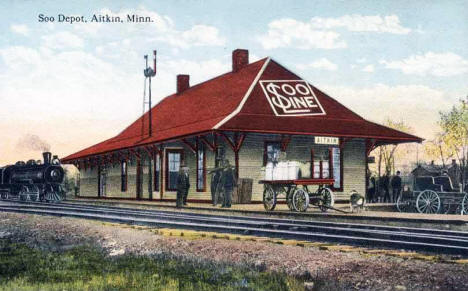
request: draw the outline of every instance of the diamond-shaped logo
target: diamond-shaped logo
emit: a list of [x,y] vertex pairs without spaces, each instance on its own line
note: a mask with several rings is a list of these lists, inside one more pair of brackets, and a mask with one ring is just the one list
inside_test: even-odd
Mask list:
[[266,97],[270,104],[272,109],[276,116],[300,116],[321,115],[325,115],[326,113],[308,83],[303,80],[261,80],[260,84]]

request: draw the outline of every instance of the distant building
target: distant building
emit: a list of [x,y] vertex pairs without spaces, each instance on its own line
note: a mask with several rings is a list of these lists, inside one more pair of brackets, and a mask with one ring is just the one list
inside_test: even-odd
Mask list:
[[433,177],[442,175],[443,167],[435,164],[432,160],[430,164],[419,164],[416,168],[411,171],[411,174],[416,177],[421,176],[433,176]]

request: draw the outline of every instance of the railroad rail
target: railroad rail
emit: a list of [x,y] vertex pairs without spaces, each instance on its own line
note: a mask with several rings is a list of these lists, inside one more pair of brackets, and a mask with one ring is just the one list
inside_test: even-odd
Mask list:
[[216,215],[198,213],[140,209],[109,206],[102,206],[73,203],[49,204],[37,202],[29,203],[8,201],[1,201],[0,206],[0,211],[25,213],[43,215],[71,217],[104,221],[156,227],[188,229],[193,230],[269,237],[301,240],[327,242],[360,246],[371,248],[384,248],[401,249],[440,254],[453,254],[468,257],[468,232],[461,231],[439,230],[424,228],[385,226],[380,225],[317,221],[246,216]]

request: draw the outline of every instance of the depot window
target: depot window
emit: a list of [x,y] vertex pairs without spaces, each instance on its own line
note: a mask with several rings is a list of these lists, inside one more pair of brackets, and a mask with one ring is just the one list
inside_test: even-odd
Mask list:
[[161,173],[160,175],[161,163],[161,159],[159,154],[156,154],[154,158],[154,190],[156,191],[160,191],[160,179]]
[[200,192],[204,192],[206,189],[206,166],[205,149],[203,145],[204,144],[198,144],[197,157],[197,191]]
[[122,192],[126,192],[127,190],[127,161],[122,161],[121,164],[121,190]]
[[166,162],[167,160],[166,169],[166,190],[169,191],[176,191],[177,189],[177,181],[183,157],[183,150],[167,150],[166,153]]
[[327,149],[323,148],[316,148],[311,151],[311,174],[312,178],[317,179],[328,179],[332,178],[335,180],[332,186],[332,190],[342,191],[343,186],[342,179],[342,155],[341,151],[339,147],[332,147]]

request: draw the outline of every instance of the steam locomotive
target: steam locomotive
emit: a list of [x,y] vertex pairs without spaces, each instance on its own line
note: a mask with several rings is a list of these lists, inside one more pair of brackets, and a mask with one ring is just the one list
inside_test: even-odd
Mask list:
[[53,202],[59,202],[63,200],[65,195],[62,185],[64,180],[65,172],[57,156],[52,156],[51,152],[43,152],[44,162],[32,160],[26,162],[19,161],[14,165],[10,165],[0,168],[0,199],[5,200],[38,201]]

